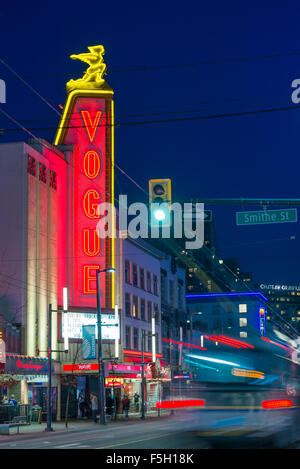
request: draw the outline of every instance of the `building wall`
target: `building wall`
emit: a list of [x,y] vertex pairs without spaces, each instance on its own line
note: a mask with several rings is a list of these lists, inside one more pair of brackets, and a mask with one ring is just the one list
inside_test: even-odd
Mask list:
[[[37,347],[41,352],[41,356],[47,356],[48,328],[48,306],[50,302],[55,310],[57,306],[57,295],[58,273],[62,274],[65,268],[66,256],[62,241],[65,228],[66,194],[66,164],[63,155],[52,149],[50,144],[40,141],[29,145],[24,143],[0,144],[1,173],[0,178],[0,194],[7,203],[1,205],[0,212],[1,225],[3,229],[1,233],[1,239],[3,246],[3,265],[5,265],[5,281],[1,282],[1,294],[6,296],[10,299],[12,306],[10,315],[15,311],[17,321],[12,318],[12,322],[21,322],[24,331],[22,353],[32,356],[36,355]],[[54,349],[57,341],[57,314],[53,312],[52,323],[52,338]]]
[[[152,306],[151,314],[151,318],[154,313],[157,304],[158,316],[156,323],[157,343],[157,352],[161,353],[161,309],[160,286],[160,259],[161,253],[144,242],[127,239],[123,240],[122,267],[123,297],[122,320],[122,328],[123,348],[130,349],[141,350],[141,330],[145,330],[148,335],[151,334],[152,328],[147,304]],[[145,320],[141,320],[141,301],[145,299]],[[140,277],[141,269],[144,269],[145,277],[145,288],[141,284]],[[128,261],[131,269],[130,278],[126,278],[126,261]],[[145,340],[145,351],[151,352],[151,341]],[[130,329],[130,333],[131,343],[126,342],[126,327]],[[137,269],[137,284],[135,285],[133,274],[134,265]],[[138,339],[137,344],[134,344],[134,329],[138,330]],[[130,297],[130,312],[126,310],[126,298]],[[151,275],[151,289],[147,285],[147,273]],[[154,291],[154,280],[155,276],[157,280],[157,292]],[[137,312],[133,303],[134,296],[137,300]]]
[[[187,298],[187,305],[190,317],[191,327],[194,332],[199,331],[205,333],[217,335],[226,335],[240,339],[244,339],[254,335],[261,335],[260,326],[260,310],[263,306],[265,309],[264,303],[260,297],[245,296],[241,297],[229,297],[225,295],[218,298],[210,297],[210,298],[198,296]],[[265,321],[267,315],[265,311],[263,320]]]
[[188,317],[186,311],[185,293],[186,289],[186,273],[185,269],[179,267],[176,262],[173,256],[166,256],[161,261],[161,292],[162,314],[162,335],[165,340],[162,341],[164,358],[174,367],[181,367],[182,363],[181,358],[181,349],[179,345],[174,342],[178,341],[186,341],[187,337],[187,321]]

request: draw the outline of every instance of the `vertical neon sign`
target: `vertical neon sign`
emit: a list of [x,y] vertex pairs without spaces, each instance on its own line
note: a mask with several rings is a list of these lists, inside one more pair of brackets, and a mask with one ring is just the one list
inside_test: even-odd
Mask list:
[[[73,145],[74,151],[69,154],[69,181],[72,181],[69,189],[69,224],[71,228],[69,234],[72,238],[73,252],[69,252],[69,284],[71,289],[74,306],[96,307],[96,270],[114,267],[114,239],[110,238],[102,239],[98,236],[97,225],[100,217],[99,210],[100,203],[105,202],[113,203],[114,197],[114,167],[113,124],[114,120],[113,111],[113,90],[105,83],[105,89],[93,90],[76,90],[69,93],[55,141],[55,145]],[[104,274],[101,278],[101,307],[114,309],[114,276]]]

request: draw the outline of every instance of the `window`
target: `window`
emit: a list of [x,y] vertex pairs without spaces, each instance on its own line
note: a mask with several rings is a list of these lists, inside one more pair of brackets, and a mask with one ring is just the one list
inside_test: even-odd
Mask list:
[[28,155],[27,163],[27,167],[28,173],[34,176],[36,176],[36,161],[33,157]]
[[169,280],[169,304],[172,306],[174,306],[174,282],[173,280]]
[[141,298],[140,303],[140,312],[141,320],[145,321],[146,319],[146,310],[145,299]]
[[125,331],[125,336],[126,348],[131,349],[131,330],[130,326],[126,326]]
[[247,304],[239,304],[239,313],[247,313]]
[[56,173],[52,170],[50,170],[49,186],[55,190],[57,189],[57,177]]
[[131,265],[129,260],[125,260],[125,282],[129,284],[131,283]]
[[148,322],[151,322],[152,318],[152,302],[148,301],[147,304],[147,310]]
[[139,318],[139,310],[138,305],[139,307],[138,298],[138,297],[134,295],[133,298],[133,317],[137,319]]
[[133,271],[132,275],[133,279],[132,277],[133,284],[134,286],[138,286],[138,268],[136,264],[133,264]]
[[243,338],[247,338],[247,332],[242,332],[241,330],[240,335],[240,337]]
[[247,318],[240,318],[239,321],[240,327],[246,327],[247,325]]
[[147,337],[147,352],[152,352],[152,336],[150,332],[149,331],[146,337]]
[[41,163],[39,163],[39,180],[44,183],[47,183],[47,169],[45,165]]
[[158,280],[157,275],[154,274],[153,277],[153,290],[155,295],[158,296]]
[[144,268],[140,268],[140,288],[144,289],[145,291],[145,272]]
[[168,302],[167,291],[167,275],[166,271],[162,270],[161,271],[161,299],[163,303],[167,303]]
[[151,273],[149,272],[147,272],[147,291],[151,293],[152,292],[151,279]]
[[133,330],[133,348],[136,350],[140,349],[139,348],[139,329],[135,328]]
[[177,294],[178,308],[183,308],[183,286],[182,281],[178,280],[177,287]]
[[154,311],[155,323],[158,324],[159,324],[160,320],[160,318],[158,304],[154,304]]
[[129,293],[125,293],[125,313],[127,317],[131,317],[131,300],[130,295]]

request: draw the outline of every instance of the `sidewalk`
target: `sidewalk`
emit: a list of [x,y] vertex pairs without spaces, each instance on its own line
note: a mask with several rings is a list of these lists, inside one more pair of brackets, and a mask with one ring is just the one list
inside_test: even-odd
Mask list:
[[[98,424],[95,424],[92,419],[82,419],[78,418],[77,420],[72,419],[68,421],[68,427],[66,427],[64,420],[57,422],[56,421],[52,422],[52,427],[55,432],[73,432],[80,431],[84,428],[85,429],[95,429],[96,425],[100,425],[98,420]],[[47,426],[47,422],[43,422],[40,424],[36,423],[32,423],[29,425],[19,426],[19,434],[21,435],[39,433],[47,433],[45,430]],[[141,419],[141,412],[130,412],[128,420],[125,420],[125,414],[118,414],[117,420],[110,420],[106,415],[106,421],[107,425],[114,425],[123,422],[125,423],[129,421],[140,421]],[[157,418],[156,419],[167,417],[170,415],[170,411],[161,410],[159,417],[157,411],[150,411],[145,414],[145,422],[149,419]],[[11,427],[9,435],[0,434],[0,441],[17,435],[17,427]]]

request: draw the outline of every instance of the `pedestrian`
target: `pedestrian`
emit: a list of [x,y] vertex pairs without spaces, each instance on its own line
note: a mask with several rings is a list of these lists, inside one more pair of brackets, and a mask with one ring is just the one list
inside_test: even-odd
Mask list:
[[114,416],[115,420],[117,418],[117,414],[119,409],[119,404],[120,400],[117,394],[115,397],[115,408],[114,410],[115,414],[115,418]]
[[83,420],[86,416],[87,410],[87,408],[86,402],[82,394],[80,394],[79,399],[79,406],[81,417]]
[[136,392],[135,391],[134,397],[134,401],[136,412],[139,412],[139,403],[140,397],[138,393]]
[[125,395],[122,401],[123,407],[123,413],[125,410],[125,419],[128,420],[128,414],[130,406],[130,402],[129,399],[127,395]]
[[106,412],[108,415],[112,415],[113,411],[113,400],[111,396],[112,395],[108,395],[106,399]]
[[90,396],[92,412],[92,416],[95,423],[97,423],[97,416],[98,406],[98,402],[97,398],[95,394],[91,393]]
[[17,405],[17,402],[15,398],[14,394],[12,394],[10,399],[8,400],[9,404],[11,404],[15,406]]

